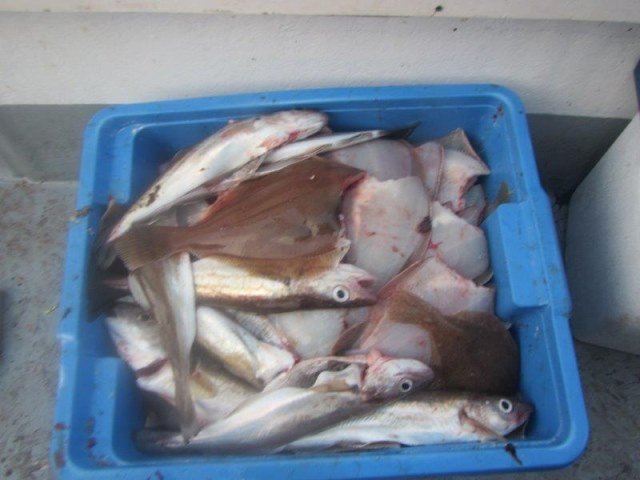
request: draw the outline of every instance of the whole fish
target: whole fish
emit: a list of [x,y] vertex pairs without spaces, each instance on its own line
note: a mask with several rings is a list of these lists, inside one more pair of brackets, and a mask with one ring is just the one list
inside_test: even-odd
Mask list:
[[508,395],[515,393],[519,382],[520,356],[517,345],[502,321],[493,315],[476,312],[464,312],[451,316],[444,316],[436,309],[413,294],[400,290],[394,290],[373,307],[368,321],[347,354],[362,354],[376,350],[386,356],[419,360],[434,371],[435,377],[428,388],[435,389],[454,389]]
[[[180,428],[175,409],[176,400],[174,374],[166,352],[163,347],[159,327],[155,320],[134,303],[116,303],[112,314],[108,315],[106,320],[109,332],[120,356],[134,370],[138,386],[144,391],[154,396],[149,399],[154,407],[162,412],[162,424],[168,428]],[[258,391],[227,373],[218,365],[200,360],[190,376],[190,385],[193,396],[198,425],[203,426],[226,416],[237,406]]]
[[230,372],[252,384],[257,388],[261,388],[281,372],[289,370],[295,364],[295,358],[290,352],[259,340],[221,311],[212,308],[200,306],[197,310],[197,342],[208,353],[217,360]]
[[288,342],[302,359],[306,359],[330,355],[337,340],[349,326],[364,321],[368,315],[368,307],[359,308],[341,308],[306,310],[299,310],[269,314],[270,323],[287,338]]
[[388,281],[400,271],[416,248],[425,241],[424,222],[429,213],[429,200],[424,186],[418,177],[409,177],[381,182],[369,176],[346,193],[343,208],[347,236],[353,242],[345,260],[371,273],[376,279],[374,290],[378,290]]
[[412,175],[415,169],[412,148],[408,143],[399,140],[383,139],[378,139],[350,147],[341,149],[324,155],[325,158],[365,171],[371,176],[380,181],[401,179]]
[[361,355],[341,357],[337,356],[322,357],[302,361],[295,365],[292,369],[276,378],[264,388],[264,392],[286,387],[295,387],[306,388],[320,384],[328,384],[326,376],[335,377],[335,370],[342,371],[345,367],[358,366],[361,373],[358,382],[353,382],[349,385],[360,393],[364,401],[378,400],[383,401],[406,395],[421,388],[426,384],[432,381],[434,377],[433,371],[422,362],[411,359],[387,357],[376,351],[372,351],[367,355]]
[[394,445],[410,446],[467,442],[482,442],[496,440],[505,441],[504,437],[527,422],[533,410],[531,405],[512,398],[493,397],[467,393],[443,392],[424,392],[387,404],[339,423],[319,433],[308,435],[293,442],[281,449],[285,451],[304,451],[334,449],[342,450],[371,448]]
[[424,260],[418,261],[407,268],[388,283],[379,294],[384,297],[386,290],[399,289],[412,293],[431,305],[445,315],[454,315],[464,311],[481,312],[493,314],[494,308],[495,288],[480,286],[473,281],[462,276],[449,267],[436,256],[430,256]]
[[147,225],[138,226],[119,239],[116,245],[118,252],[131,271],[144,264],[176,252],[187,251],[199,257],[224,254],[244,257],[281,259],[315,254],[333,247],[341,235],[341,226],[338,213],[343,191],[364,176],[364,172],[344,165],[317,158],[312,158],[271,174],[248,180],[222,194],[211,206],[199,223],[186,227],[174,227]]
[[134,273],[139,287],[139,303],[148,306],[159,326],[163,346],[167,353],[174,373],[176,396],[176,406],[183,436],[187,441],[197,430],[196,417],[189,384],[191,348],[195,339],[196,327],[196,307],[191,262],[188,253],[180,253],[171,257],[147,264]]
[[339,263],[348,248],[348,241],[342,241],[338,247],[319,257],[303,257],[286,260],[276,260],[233,257],[208,257],[194,262],[193,266],[196,295],[201,303],[217,306],[241,308],[246,310],[271,311],[295,310],[300,308],[339,307],[367,305],[376,302],[376,296],[367,289],[375,280],[369,273],[352,265]]
[[475,181],[478,176],[487,175],[491,172],[488,167],[479,157],[471,145],[464,131],[458,129],[438,141],[444,146],[444,162],[441,182],[437,195],[437,199],[441,204],[450,208],[455,212],[459,212],[465,208],[466,204],[464,196],[467,191]]
[[[259,161],[253,162],[271,150],[285,143],[314,134],[327,124],[327,116],[321,112],[301,111],[284,111],[264,116],[231,123],[204,140],[180,158],[157,180],[148,189],[131,207],[111,233],[108,241],[113,241],[127,231],[133,224],[149,220],[156,214],[168,209],[181,199],[184,195],[205,184],[212,187],[219,183],[230,173],[235,172],[232,181],[225,179],[228,185],[248,177],[259,165]],[[215,188],[209,190],[214,193]]]
[[428,250],[429,254],[435,254],[448,266],[466,278],[473,279],[487,271],[489,267],[489,255],[486,237],[482,229],[468,223],[449,209],[436,202],[432,202],[431,209],[431,236]]
[[185,443],[180,435],[145,431],[139,432],[136,439],[138,445],[142,450],[211,453],[260,453],[272,451],[303,436],[309,432],[325,429],[343,420],[367,407],[358,394],[349,391],[329,392],[287,387],[257,395],[237,408],[231,415],[202,429],[189,443]]

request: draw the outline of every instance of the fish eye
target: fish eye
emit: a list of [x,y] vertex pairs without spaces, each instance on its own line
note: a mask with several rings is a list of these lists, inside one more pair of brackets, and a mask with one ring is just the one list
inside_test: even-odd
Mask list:
[[400,383],[400,388],[401,392],[406,393],[410,391],[412,389],[413,385],[413,381],[409,379],[405,379]]
[[338,285],[333,289],[332,296],[334,300],[340,303],[343,303],[349,300],[349,292],[344,286],[340,285]]
[[507,414],[512,412],[513,408],[513,403],[506,399],[501,399],[499,402],[499,407],[502,412],[507,413]]

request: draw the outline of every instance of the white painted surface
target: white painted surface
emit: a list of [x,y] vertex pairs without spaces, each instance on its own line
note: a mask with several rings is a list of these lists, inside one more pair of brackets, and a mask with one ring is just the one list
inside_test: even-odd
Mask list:
[[494,19],[411,18],[197,15],[175,14],[62,14],[0,13],[0,104],[40,103],[45,104],[116,103],[292,88],[423,83],[488,82],[503,84],[519,92],[529,112],[631,118],[636,106],[631,72],[640,53],[640,24]]
[[640,355],[640,250],[639,246],[640,233],[640,116],[636,115],[629,125],[577,189],[570,203],[566,250],[567,272],[573,299],[572,331],[577,338],[587,342]]
[[6,0],[0,0],[0,11],[29,12],[142,12],[197,13],[266,14],[387,16],[429,16],[471,18],[479,17],[492,18],[567,19],[574,20],[640,22],[640,3],[636,0],[520,0],[327,0],[320,1],[282,0]]

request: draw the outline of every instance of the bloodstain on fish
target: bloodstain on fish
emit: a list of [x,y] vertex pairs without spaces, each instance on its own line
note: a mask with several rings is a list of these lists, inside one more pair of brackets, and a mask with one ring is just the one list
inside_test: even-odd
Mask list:
[[432,228],[431,219],[428,215],[418,224],[417,229],[418,233],[426,233],[430,232]]
[[398,247],[394,245],[394,246],[391,247],[391,249],[394,253],[398,253],[399,251]]

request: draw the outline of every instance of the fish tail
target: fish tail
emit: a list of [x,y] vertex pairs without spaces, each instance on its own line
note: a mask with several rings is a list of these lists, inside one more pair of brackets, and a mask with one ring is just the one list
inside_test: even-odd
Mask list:
[[171,246],[171,227],[149,226],[142,226],[130,230],[116,241],[116,250],[129,270],[134,271],[144,265],[163,258],[172,253]]

